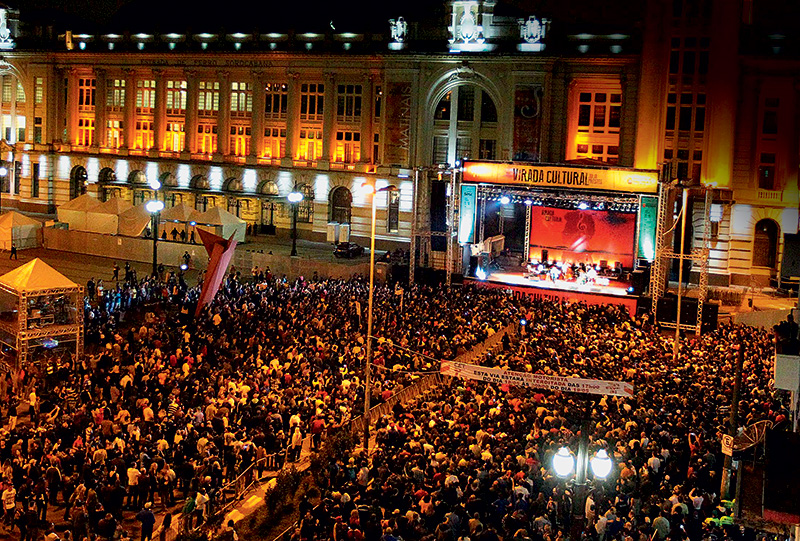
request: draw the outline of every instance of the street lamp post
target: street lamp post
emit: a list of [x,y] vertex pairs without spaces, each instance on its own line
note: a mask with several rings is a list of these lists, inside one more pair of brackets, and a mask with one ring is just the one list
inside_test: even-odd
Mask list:
[[373,185],[369,187],[372,193],[371,212],[370,249],[370,271],[368,299],[367,339],[366,350],[365,387],[364,410],[364,449],[369,451],[370,413],[371,385],[372,342],[373,322],[373,307],[374,285],[375,263],[375,250],[376,206],[376,197],[378,193],[397,191],[397,186],[390,185],[376,190]]
[[164,206],[164,202],[156,200],[151,200],[146,203],[145,208],[151,216],[152,221],[153,241],[152,272],[153,278],[158,276],[157,260],[158,258],[157,252],[158,232],[158,226],[160,219],[160,213]]
[[298,204],[303,200],[303,196],[302,192],[293,191],[288,194],[288,199],[292,206],[292,247],[290,255],[293,256],[298,256],[296,245],[297,239],[297,220]]

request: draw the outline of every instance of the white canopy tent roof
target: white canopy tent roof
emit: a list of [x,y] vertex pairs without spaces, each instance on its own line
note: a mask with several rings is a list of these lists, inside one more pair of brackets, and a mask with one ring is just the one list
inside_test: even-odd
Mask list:
[[102,205],[93,195],[86,193],[58,207],[57,212],[58,220],[68,224],[70,229],[75,230],[85,231],[87,226],[88,212]]
[[196,210],[182,202],[172,207],[167,208],[162,211],[160,216],[162,221],[185,222],[191,221],[191,216],[197,212]]
[[190,220],[197,222],[197,227],[208,231],[227,239],[234,235],[234,239],[241,243],[245,240],[246,230],[246,222],[234,215],[219,207],[213,207],[202,213],[196,212],[190,216]]
[[138,206],[132,207],[120,214],[118,220],[118,234],[121,235],[135,237],[141,236],[143,232],[152,219],[143,204]]
[[112,198],[99,206],[92,209],[87,212],[87,218],[86,231],[105,234],[117,234],[119,229],[119,216],[123,213],[132,208],[132,206],[128,201],[118,198]]
[[34,219],[14,211],[9,211],[0,216],[0,248],[6,250],[10,250],[12,244],[19,249],[36,247],[41,245],[41,237],[40,232],[42,228],[42,223]]

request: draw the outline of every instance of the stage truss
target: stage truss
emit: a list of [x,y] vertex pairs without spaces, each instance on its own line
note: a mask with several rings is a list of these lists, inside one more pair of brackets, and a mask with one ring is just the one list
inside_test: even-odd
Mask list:
[[[695,325],[680,323],[680,329],[701,334],[703,308],[708,296],[708,262],[710,247],[710,234],[711,230],[710,211],[712,202],[713,190],[702,186],[684,187],[676,183],[660,183],[657,222],[655,257],[651,268],[650,293],[652,300],[652,311],[655,316],[659,298],[665,297],[668,287],[668,273],[673,261],[680,260],[680,254],[673,249],[676,231],[680,231],[680,223],[673,220],[673,209],[676,202],[684,189],[689,190],[689,196],[702,202],[702,234],[700,246],[692,248],[690,252],[683,255],[684,261],[692,261],[692,270],[697,266],[698,278],[698,297],[697,320]],[[675,329],[678,323],[660,322],[663,327]],[[695,206],[690,204],[685,211],[689,211]],[[694,222],[692,214],[686,217]],[[698,238],[693,233],[693,238]]]

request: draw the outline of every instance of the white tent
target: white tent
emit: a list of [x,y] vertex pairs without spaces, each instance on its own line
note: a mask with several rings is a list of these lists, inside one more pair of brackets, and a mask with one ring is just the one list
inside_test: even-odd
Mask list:
[[57,211],[58,221],[63,222],[68,224],[70,229],[75,230],[85,231],[87,226],[87,213],[103,204],[93,196],[86,193],[58,207]]
[[160,214],[162,222],[168,221],[171,222],[181,222],[185,223],[190,221],[190,217],[196,212],[196,210],[182,202],[172,207],[164,209]]
[[121,214],[132,208],[131,203],[119,198],[112,198],[94,209],[87,211],[87,218],[86,231],[105,234],[117,234],[119,227],[119,218]]
[[197,222],[197,228],[205,230],[227,239],[234,235],[234,239],[241,243],[245,240],[246,230],[246,222],[243,220],[219,207],[212,207],[203,213],[195,212],[190,216],[190,220]]
[[130,208],[119,215],[118,226],[118,234],[126,236],[137,237],[141,236],[145,229],[152,220],[144,205],[135,206]]
[[41,243],[41,235],[42,223],[34,219],[14,211],[10,211],[0,216],[0,248],[4,250],[10,250],[12,243],[19,249],[38,247]]

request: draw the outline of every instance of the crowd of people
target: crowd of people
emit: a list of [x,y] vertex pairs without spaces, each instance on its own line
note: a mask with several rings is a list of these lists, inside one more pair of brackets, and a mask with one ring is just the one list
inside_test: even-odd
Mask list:
[[[553,375],[634,382],[633,398],[580,395],[454,379],[451,383],[394,410],[379,420],[374,454],[357,451],[348,461],[330,463],[318,507],[304,501],[292,541],[320,540],[447,541],[556,541],[567,537],[607,541],[651,541],[743,538],[730,515],[731,503],[720,495],[723,464],[720,444],[732,398],[735,357],[742,347],[744,363],[739,426],[767,419],[779,430],[789,425],[786,397],[771,386],[774,339],[770,333],[752,328],[723,326],[716,331],[683,341],[677,359],[673,359],[672,342],[648,317],[633,318],[621,307],[565,304],[516,298],[514,307],[526,322],[518,337],[478,361],[488,366]],[[590,455],[602,447],[615,463],[608,480],[593,480],[583,506],[574,487],[554,474],[552,458],[562,445],[575,451],[584,425],[590,439]],[[755,537],[751,529],[744,538]]]
[[[230,273],[212,304],[193,317],[199,286],[190,287],[178,272],[139,279],[128,268],[112,288],[87,290],[86,309],[87,355],[81,360],[64,355],[51,367],[30,366],[15,386],[9,378],[0,380],[0,395],[5,401],[0,439],[5,524],[25,541],[51,533],[64,540],[107,540],[124,538],[123,510],[136,511],[144,540],[158,525],[153,511],[178,509],[186,529],[212,515],[225,485],[256,463],[255,475],[298,459],[307,435],[314,446],[319,446],[324,432],[349,421],[363,409],[367,295],[365,279],[305,281],[273,276],[267,269]],[[401,299],[391,287],[378,287],[375,296],[376,339],[371,403],[377,404],[411,381],[415,372],[437,369],[434,359],[451,359],[466,351],[517,317],[516,303],[504,293],[463,288],[446,292],[423,287],[408,289]],[[60,534],[48,530],[57,521]]]

